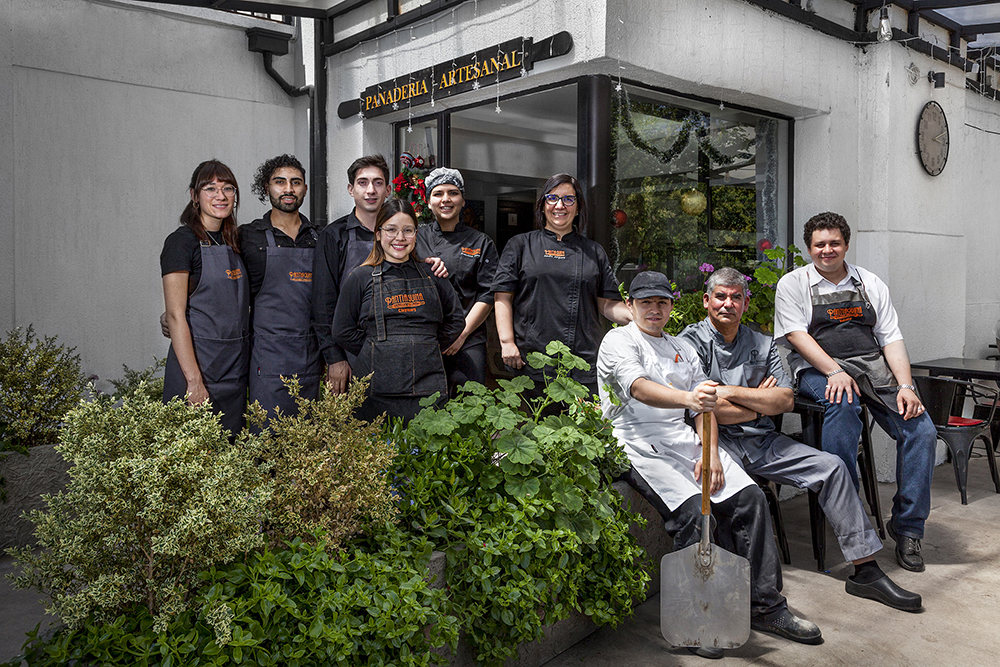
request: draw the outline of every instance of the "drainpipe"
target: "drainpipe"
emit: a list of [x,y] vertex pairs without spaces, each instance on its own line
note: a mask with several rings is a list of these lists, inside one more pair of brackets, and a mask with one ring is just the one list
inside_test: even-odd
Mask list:
[[[260,28],[251,28],[246,31],[249,51],[261,53],[265,71],[282,89],[289,96],[296,98],[307,94],[310,98],[309,137],[310,188],[310,220],[321,228],[327,224],[326,205],[327,200],[326,183],[326,159],[325,142],[321,140],[324,134],[321,129],[325,112],[325,79],[320,80],[320,75],[325,76],[325,72],[320,72],[317,63],[317,86],[305,86],[297,87],[287,82],[273,66],[273,57],[288,54],[290,35]],[[322,21],[317,21],[317,38],[321,35]],[[321,95],[317,95],[317,89],[322,80]]]

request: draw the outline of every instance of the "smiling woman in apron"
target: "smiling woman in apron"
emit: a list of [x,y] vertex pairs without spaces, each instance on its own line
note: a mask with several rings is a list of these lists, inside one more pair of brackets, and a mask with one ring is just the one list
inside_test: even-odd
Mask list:
[[358,358],[353,374],[359,378],[372,374],[368,396],[357,412],[357,418],[369,421],[382,413],[408,421],[420,410],[419,399],[438,392],[445,401],[448,389],[442,354],[461,334],[465,325],[464,310],[453,287],[447,279],[435,277],[414,251],[417,233],[416,217],[410,203],[392,198],[383,205],[376,221],[374,244],[368,258],[344,280],[333,319],[332,336],[335,343]]
[[619,324],[631,322],[631,315],[619,295],[616,281],[605,250],[597,243],[583,236],[579,230],[586,228],[586,205],[579,182],[568,174],[558,174],[548,179],[535,205],[536,230],[515,236],[505,246],[493,284],[497,326],[504,363],[511,369],[525,373],[536,383],[535,390],[527,392],[531,397],[542,394],[543,371],[526,366],[526,355],[534,351],[543,352],[549,341],[560,340],[592,366],[589,371],[574,369],[571,374],[574,379],[588,387],[592,394],[597,394],[596,362],[602,331],[600,315]]
[[464,224],[460,219],[464,205],[464,178],[458,170],[442,167],[432,171],[425,180],[429,207],[434,216],[434,222],[421,228],[417,236],[417,248],[421,256],[441,258],[449,269],[449,278],[457,293],[465,314],[465,327],[458,339],[444,352],[450,392],[453,397],[458,387],[470,380],[485,385],[487,366],[487,339],[485,323],[494,303],[492,284],[498,261],[496,246],[489,236]]
[[179,218],[183,225],[167,237],[160,257],[167,320],[171,341],[164,377],[164,401],[184,396],[194,406],[210,399],[214,413],[221,413],[222,424],[234,437],[244,427],[249,363],[249,291],[247,278],[238,250],[236,219],[239,191],[233,172],[217,159],[200,163],[193,173],[189,186],[190,200]]

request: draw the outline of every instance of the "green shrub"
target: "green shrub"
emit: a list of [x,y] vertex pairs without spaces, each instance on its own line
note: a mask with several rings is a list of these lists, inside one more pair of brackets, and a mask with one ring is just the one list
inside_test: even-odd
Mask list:
[[115,380],[109,380],[115,389],[113,397],[117,399],[122,399],[126,396],[140,391],[150,398],[156,400],[160,400],[163,394],[163,377],[162,372],[165,368],[166,358],[155,359],[153,364],[140,371],[136,371],[123,364],[123,378]]
[[[300,398],[298,382],[293,379],[286,382],[299,407],[298,414],[291,417],[280,415],[270,421],[270,430],[261,435],[262,456],[270,463],[275,486],[268,512],[268,530],[277,542],[322,532],[328,545],[335,548],[352,536],[395,519],[396,499],[385,475],[396,450],[385,436],[381,417],[370,424],[356,420],[351,413],[364,399],[368,380],[354,381],[346,395],[335,395],[323,387],[321,397],[314,401]],[[262,420],[261,410],[255,419]]]
[[47,511],[31,511],[39,553],[26,548],[12,551],[25,571],[14,582],[18,588],[36,587],[51,598],[46,609],[75,629],[85,622],[106,622],[138,604],[144,606],[161,630],[169,619],[186,608],[192,592],[198,588],[197,572],[213,565],[227,563],[263,544],[260,527],[273,485],[255,463],[259,453],[256,440],[246,434],[232,445],[216,417],[205,407],[190,407],[178,398],[165,405],[138,390],[113,407],[109,398],[81,403],[67,415],[58,449],[70,464],[70,481],[65,491],[46,497]]
[[0,450],[13,449],[27,453],[27,448],[52,442],[56,439],[59,426],[66,414],[80,398],[85,382],[80,372],[80,357],[74,354],[75,349],[56,344],[56,336],[37,339],[30,324],[26,329],[18,327],[6,332],[6,339],[0,343]]
[[[516,655],[518,644],[541,638],[543,629],[577,609],[592,616],[594,622],[616,624],[630,613],[633,599],[644,593],[648,578],[640,565],[643,553],[627,530],[630,521],[643,521],[622,508],[621,497],[609,487],[610,479],[628,467],[627,459],[596,406],[585,401],[587,390],[568,376],[571,368],[586,368],[586,364],[558,340],[547,345],[546,354],[532,353],[527,359],[533,367],[556,366],[556,375],[547,382],[544,396],[531,405],[532,415],[520,413],[521,394],[532,382],[524,377],[500,381],[501,389],[491,391],[476,383],[465,384],[463,393],[440,409],[424,408],[405,429],[397,426],[393,436],[399,447],[395,472],[399,479],[401,524],[413,533],[429,538],[448,558],[447,578],[453,615],[462,620],[462,626],[481,663],[495,666]],[[568,405],[565,415],[540,417],[554,401]]]
[[457,620],[443,613],[445,590],[431,590],[424,578],[430,554],[428,540],[412,540],[392,530],[381,553],[330,552],[322,539],[296,540],[277,550],[250,555],[245,561],[203,571],[199,576],[205,585],[190,607],[176,616],[161,631],[142,605],[105,623],[94,623],[75,629],[65,628],[47,642],[33,636],[13,665],[24,659],[34,667],[61,667],[72,662],[105,666],[192,667],[203,665],[238,665],[295,667],[360,666],[426,666],[438,657],[431,649],[457,643]]

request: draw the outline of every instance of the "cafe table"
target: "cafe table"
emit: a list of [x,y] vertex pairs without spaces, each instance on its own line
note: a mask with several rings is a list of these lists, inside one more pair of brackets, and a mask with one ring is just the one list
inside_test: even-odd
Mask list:
[[986,359],[977,359],[958,357],[949,357],[910,364],[912,369],[926,370],[932,376],[945,376],[968,381],[975,380],[984,380],[1000,382],[1000,360]]

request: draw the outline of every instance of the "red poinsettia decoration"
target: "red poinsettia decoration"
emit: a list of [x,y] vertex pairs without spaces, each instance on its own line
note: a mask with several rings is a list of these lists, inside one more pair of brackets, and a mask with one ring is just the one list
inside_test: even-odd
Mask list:
[[428,170],[420,168],[426,163],[421,156],[412,157],[407,153],[400,159],[401,167],[400,172],[393,180],[394,191],[399,198],[405,199],[412,204],[419,223],[431,222],[432,214],[427,205],[425,179]]

